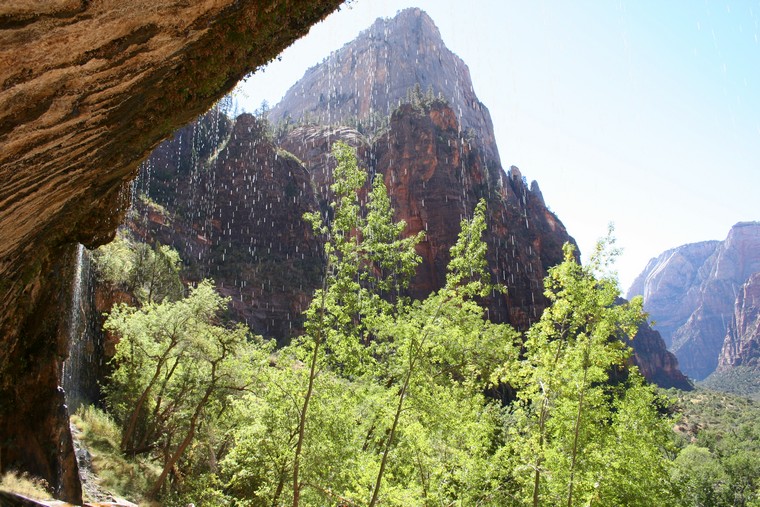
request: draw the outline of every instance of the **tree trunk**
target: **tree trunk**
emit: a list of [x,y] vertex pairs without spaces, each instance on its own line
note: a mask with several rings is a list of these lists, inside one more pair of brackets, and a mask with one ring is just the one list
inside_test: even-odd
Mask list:
[[305,427],[308,407],[313,390],[313,386],[316,375],[316,365],[318,357],[318,350],[322,340],[322,335],[324,324],[324,315],[326,307],[326,297],[330,264],[328,262],[322,288],[320,314],[320,322],[315,340],[314,349],[310,368],[309,381],[303,407],[300,414],[299,421],[298,439],[294,457],[293,476],[293,498],[292,507],[298,507],[300,499],[299,471],[300,463],[300,457],[305,436]]
[[293,484],[293,507],[298,507],[300,499],[299,468],[303,442],[305,438],[305,430],[306,416],[311,396],[312,397],[314,380],[316,375],[316,365],[318,357],[318,351],[321,339],[315,342],[310,368],[309,381],[304,401],[299,420],[299,426],[298,439],[294,459]]
[[148,495],[151,498],[156,498],[164,484],[168,474],[181,457],[194,438],[197,421],[210,396],[216,387],[215,369],[216,364],[212,368],[211,382],[207,388],[202,399],[198,404],[190,420],[190,426],[188,432],[174,453],[165,464],[161,474],[154,485],[151,489]]
[[164,353],[159,359],[153,376],[138,400],[130,416],[128,423],[121,440],[120,447],[122,452],[126,452],[129,443],[132,439],[137,425],[139,415],[147,399],[150,392],[158,378],[171,350],[177,345],[178,341],[173,336],[173,341]]
[[572,507],[575,468],[577,456],[577,449],[579,437],[584,399],[589,365],[591,339],[590,336],[587,348],[584,352],[583,377],[581,388],[579,395],[579,401],[577,415],[574,430],[573,446],[572,453],[567,506]]

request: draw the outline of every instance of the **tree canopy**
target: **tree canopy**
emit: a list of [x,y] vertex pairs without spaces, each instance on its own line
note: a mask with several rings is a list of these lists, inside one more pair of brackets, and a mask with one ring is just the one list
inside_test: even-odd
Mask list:
[[[203,500],[213,505],[399,505],[548,505],[674,505],[680,492],[672,483],[700,451],[689,451],[677,460],[666,402],[630,363],[628,340],[645,317],[640,300],[621,304],[616,282],[606,271],[612,250],[603,242],[588,266],[580,266],[571,247],[566,245],[564,262],[549,270],[544,291],[551,305],[525,334],[488,320],[480,301],[494,290],[485,256],[486,204],[482,201],[462,223],[458,240],[452,248],[445,285],[421,301],[410,298],[406,289],[420,260],[415,248],[423,235],[405,235],[406,223],[396,222],[382,178],[376,177],[361,201],[367,177],[350,147],[336,142],[332,209],[328,215],[308,214],[306,218],[324,242],[324,280],[305,313],[304,334],[277,351],[272,344],[220,319],[228,301],[217,294],[211,281],[201,282],[183,297],[156,280],[172,279],[179,271],[179,259],[163,247],[145,250],[139,277],[105,263],[113,278],[131,284],[142,306],[116,305],[105,326],[120,339],[107,392],[108,408],[122,427],[121,452],[154,457],[161,470],[149,494],[179,505]],[[498,400],[486,394],[504,386],[517,394],[510,400]],[[139,262],[116,245],[109,255]],[[710,468],[704,473],[719,480],[721,475]]]

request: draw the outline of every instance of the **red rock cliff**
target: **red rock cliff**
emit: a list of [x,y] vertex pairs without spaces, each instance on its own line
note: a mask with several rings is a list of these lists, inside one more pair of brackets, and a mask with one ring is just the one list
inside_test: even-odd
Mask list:
[[323,125],[347,125],[351,122],[373,131],[417,86],[421,94],[444,98],[451,105],[463,129],[471,129],[480,140],[481,151],[490,163],[500,163],[489,110],[477,99],[467,65],[446,47],[434,22],[425,12],[414,7],[402,11],[392,19],[379,19],[355,39],[330,55],[322,62],[309,69],[269,113],[269,119],[274,123],[304,119]]
[[146,163],[138,188],[161,206],[155,206],[138,197],[136,213],[128,222],[130,227],[150,242],[157,240],[176,248],[190,269],[190,278],[197,281],[205,277],[215,279],[219,292],[231,298],[231,317],[252,327],[253,331],[284,342],[301,327],[302,317],[314,289],[319,285],[322,266],[320,259],[321,247],[303,218],[305,212],[318,209],[309,174],[294,156],[276,147],[268,139],[264,124],[248,114],[241,115],[233,122],[219,112],[212,112],[177,134],[174,139],[161,145]]

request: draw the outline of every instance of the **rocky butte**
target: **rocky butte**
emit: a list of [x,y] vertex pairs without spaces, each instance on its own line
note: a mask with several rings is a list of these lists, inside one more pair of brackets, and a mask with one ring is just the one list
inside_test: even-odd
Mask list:
[[719,359],[717,371],[722,372],[738,366],[750,366],[756,368],[760,365],[760,272],[752,274],[739,290],[735,301],[733,318],[728,327]]
[[757,363],[757,334],[753,326],[757,319],[756,294],[757,274],[760,270],[760,222],[740,222],[733,226],[724,241],[712,241],[686,245],[670,250],[651,260],[629,290],[628,297],[643,294],[645,307],[677,357],[684,373],[698,380],[704,379],[719,367],[724,371],[734,365],[748,365]]
[[70,293],[76,242],[92,247],[111,240],[129,201],[128,181],[134,177],[141,161],[169,134],[210,107],[245,74],[266,63],[340,4],[341,0],[204,0],[189,2],[174,0],[108,0],[102,1],[62,0],[38,2],[9,1],[0,5],[0,263],[0,468],[24,470],[45,478],[61,498],[79,503],[81,496],[68,426],[68,416],[58,384],[60,363],[68,348],[64,309]]
[[[327,209],[334,162],[329,154],[332,143],[340,139],[357,148],[360,163],[370,174],[384,179],[398,218],[407,222],[407,234],[427,232],[417,251],[423,259],[410,289],[414,296],[423,297],[442,286],[450,248],[457,238],[461,219],[470,215],[481,197],[488,203],[488,259],[493,279],[507,287],[506,294],[494,294],[485,301],[491,319],[525,329],[539,318],[547,303],[543,294],[543,280],[549,267],[562,261],[562,244],[573,241],[558,218],[547,207],[536,182],[529,184],[517,168],[502,169],[487,108],[475,96],[466,65],[446,48],[432,20],[419,9],[407,9],[392,19],[382,19],[307,73],[267,115],[272,127],[247,114],[234,120],[218,112],[200,119],[160,147],[144,166],[147,177],[140,182],[137,215],[130,226],[146,239],[157,239],[178,248],[196,278],[213,276],[222,292],[233,298],[233,313],[259,333],[285,341],[300,329],[301,315],[319,281],[321,249],[300,217],[305,209]],[[635,360],[646,377],[665,386],[690,387],[672,354],[668,353],[659,335],[645,326],[634,341]]]

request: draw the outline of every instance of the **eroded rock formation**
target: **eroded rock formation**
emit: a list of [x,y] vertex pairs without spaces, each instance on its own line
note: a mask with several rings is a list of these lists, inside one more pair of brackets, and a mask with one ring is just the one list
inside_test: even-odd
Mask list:
[[[506,297],[494,296],[488,303],[491,318],[524,328],[539,317],[545,306],[542,281],[547,268],[562,260],[561,245],[570,238],[560,221],[547,209],[537,183],[528,184],[515,166],[507,173],[502,169],[488,109],[476,97],[466,64],[446,48],[432,20],[420,9],[407,9],[391,19],[377,21],[353,41],[307,71],[303,77],[268,114],[272,122],[332,123],[333,127],[297,127],[283,142],[283,146],[297,155],[311,172],[318,190],[326,188],[328,143],[339,138],[356,147],[370,169],[383,174],[399,217],[406,219],[411,231],[427,229],[428,238],[419,251],[426,260],[413,285],[419,296],[441,285],[448,256],[448,247],[456,236],[460,218],[469,214],[478,198],[485,197],[489,205],[489,262],[495,279],[510,289]],[[633,341],[637,362],[648,378],[664,386],[690,387],[678,369],[675,357],[667,351],[659,336],[644,329],[641,338]],[[409,102],[392,115],[388,123],[385,116],[400,102]],[[431,106],[440,98],[447,102],[449,107]],[[352,124],[355,129],[334,126]]]
[[97,1],[65,0],[54,2],[6,2],[0,5],[0,154],[0,330],[0,433],[0,468],[18,468],[43,476],[62,498],[76,502],[80,500],[62,396],[58,389],[59,363],[67,348],[59,340],[60,316],[69,288],[73,246],[78,241],[91,248],[111,239],[129,200],[125,183],[133,177],[141,160],[175,128],[191,120],[224,94],[246,73],[266,63],[338,5],[341,0],[204,0],[200,2],[116,0]]
[[425,12],[415,8],[402,10],[395,18],[378,20],[355,39],[307,71],[270,112],[269,119],[274,123],[305,119],[318,124],[356,125],[361,130],[373,130],[417,88],[418,92],[431,98],[440,96],[449,102],[463,130],[472,129],[488,162],[500,164],[489,110],[477,99],[467,65],[446,47],[434,22]]
[[701,285],[706,274],[700,270],[708,258],[713,254],[720,243],[719,241],[708,241],[685,245],[669,250],[650,260],[642,273],[636,278],[628,291],[627,296],[630,299],[637,295],[644,296],[644,307],[666,344],[670,346],[673,333],[686,322],[696,306],[697,290],[693,290]]
[[637,334],[629,344],[633,350],[633,362],[647,380],[665,388],[673,387],[683,390],[692,390],[693,386],[687,377],[682,373],[676,356],[668,351],[664,341],[659,333],[647,324],[643,324],[639,328]]
[[718,364],[717,371],[725,371],[736,366],[751,366],[757,368],[760,364],[760,272],[751,275],[739,290],[736,299],[733,318],[724,341]]
[[[760,272],[760,222],[741,222],[733,226],[724,241],[699,243],[671,250],[652,260],[629,292],[629,296],[643,292],[646,308],[659,327],[664,322],[663,332],[669,336],[672,351],[676,354],[682,370],[691,377],[700,380],[706,377],[716,369],[720,356],[726,368],[734,361],[747,361],[746,353],[742,353],[742,359],[731,357],[735,350],[738,354],[737,336],[729,332],[729,327],[736,317],[737,305],[744,306],[745,302],[737,303],[737,296],[742,293],[742,287],[754,273]],[[751,317],[740,317],[740,322],[751,321]],[[730,343],[724,346],[728,334]]]

